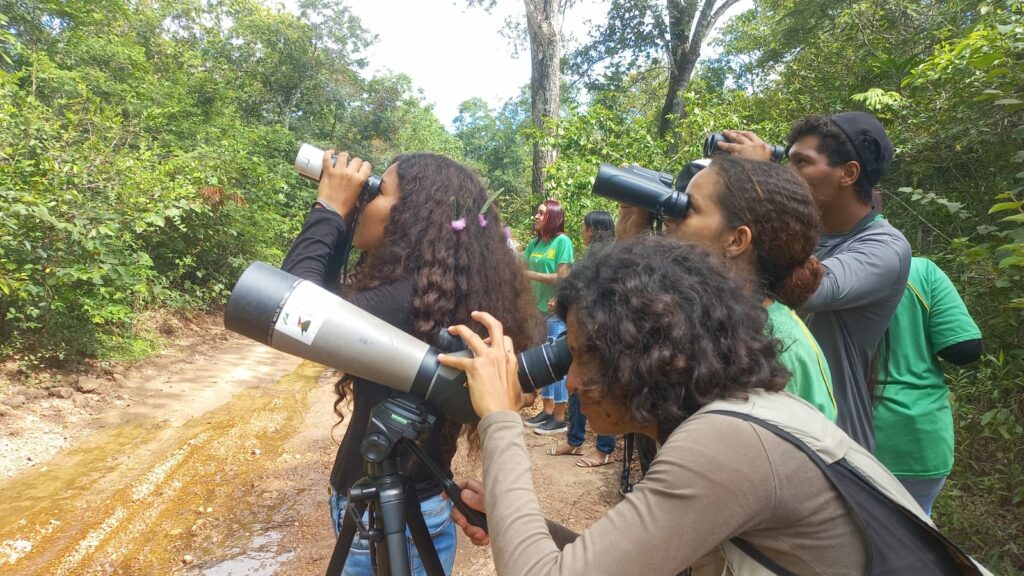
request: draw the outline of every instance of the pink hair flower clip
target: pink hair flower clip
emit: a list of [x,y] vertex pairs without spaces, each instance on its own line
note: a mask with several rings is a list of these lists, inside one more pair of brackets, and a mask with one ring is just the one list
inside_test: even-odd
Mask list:
[[[468,210],[460,209],[458,200],[452,195],[451,202],[452,213],[451,228],[456,232],[464,230],[467,226],[468,222],[466,213],[472,213]],[[477,222],[481,228],[487,227],[488,221],[485,213],[491,206],[496,198],[501,194],[502,190],[497,190],[488,196],[477,214]]]

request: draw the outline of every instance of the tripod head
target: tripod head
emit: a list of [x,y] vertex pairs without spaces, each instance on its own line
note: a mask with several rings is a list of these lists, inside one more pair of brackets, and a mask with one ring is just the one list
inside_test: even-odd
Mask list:
[[426,412],[418,402],[406,397],[392,397],[374,407],[371,412],[366,434],[361,444],[360,449],[368,466],[384,462],[396,447],[400,441],[406,440],[413,444],[423,440],[429,435],[436,420],[434,416]]
[[[436,421],[417,397],[405,395],[389,398],[372,408],[365,436],[360,446],[368,475],[350,487],[341,530],[327,570],[328,576],[336,576],[342,573],[355,534],[371,542],[371,551],[380,543],[383,547],[380,574],[391,576],[408,576],[410,572],[405,541],[405,529],[407,523],[415,545],[431,576],[440,576],[444,573],[420,511],[418,498],[411,481],[399,468],[399,452],[405,446],[439,483],[451,502],[472,523],[486,529],[486,515],[470,508],[462,501],[459,488],[421,448],[418,443],[428,437]],[[365,526],[360,522],[365,510],[369,520]]]

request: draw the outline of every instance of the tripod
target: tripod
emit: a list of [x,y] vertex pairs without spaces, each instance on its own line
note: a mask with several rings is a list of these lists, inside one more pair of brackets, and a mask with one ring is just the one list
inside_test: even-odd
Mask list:
[[[416,400],[406,397],[397,397],[386,400],[372,409],[366,435],[360,447],[366,464],[367,476],[356,482],[349,490],[341,529],[327,571],[327,576],[337,576],[342,573],[355,533],[370,543],[371,563],[377,576],[409,576],[411,572],[406,547],[405,530],[407,525],[425,568],[429,576],[443,576],[444,572],[420,509],[419,501],[411,479],[399,471],[399,449],[406,446],[439,482],[453,504],[474,524],[486,529],[486,519],[483,514],[470,508],[461,500],[459,488],[430,460],[417,443],[429,435],[435,420]],[[363,512],[367,512],[367,524],[362,523]]]

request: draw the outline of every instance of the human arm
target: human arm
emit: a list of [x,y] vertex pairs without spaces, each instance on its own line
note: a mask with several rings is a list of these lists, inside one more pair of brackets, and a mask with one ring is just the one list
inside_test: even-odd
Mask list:
[[[572,241],[565,234],[560,234],[551,241],[547,249],[555,251],[553,257],[549,255],[540,261],[546,264],[552,259],[556,265],[556,272],[544,272],[527,269],[525,273],[528,280],[552,285],[569,274],[574,257]],[[525,255],[527,261],[532,257],[529,250]],[[530,245],[535,250],[536,241]]]
[[941,350],[937,353],[942,359],[957,365],[964,365],[972,363],[980,359],[983,349],[982,338],[959,342],[949,346]]
[[946,274],[930,260],[915,258],[914,266],[926,266],[920,277],[926,283],[929,303],[927,322],[928,337],[934,353],[945,360],[958,365],[965,365],[976,361],[981,357],[982,349],[981,332],[971,316],[955,286]]
[[627,240],[631,238],[648,234],[651,230],[650,218],[650,214],[648,210],[628,204],[619,202],[618,207],[618,211],[615,223],[615,240],[620,241]]
[[[599,574],[678,574],[727,539],[763,522],[774,506],[776,487],[764,451],[746,422],[716,431],[730,438],[729,449],[712,440],[714,429],[688,437],[670,438],[646,478],[621,502],[575,539],[565,529],[551,523],[542,514],[531,475],[531,466],[517,413],[495,412],[480,421],[491,545],[497,573],[510,575]],[[727,417],[710,416],[721,421]]]
[[729,142],[718,142],[718,148],[728,153],[732,156],[762,161],[771,161],[771,147],[762,139],[756,134],[750,131],[740,130],[724,130],[722,133]]
[[567,277],[571,270],[571,265],[564,263],[558,265],[557,273],[544,273],[527,270],[525,273],[528,280],[530,280],[546,284],[554,284],[560,279]]
[[910,248],[905,239],[895,231],[861,234],[844,252],[824,258],[821,262],[824,273],[818,289],[800,309],[801,314],[854,308],[877,301],[894,286],[903,286],[909,271]]
[[336,164],[332,165],[331,158],[333,151],[327,150],[324,159],[324,173],[318,188],[318,196],[305,221],[302,229],[293,242],[281,266],[282,270],[336,292],[340,284],[340,271],[348,256],[345,246],[345,242],[358,196],[369,175],[371,166],[356,157],[349,161],[347,153],[339,153]]

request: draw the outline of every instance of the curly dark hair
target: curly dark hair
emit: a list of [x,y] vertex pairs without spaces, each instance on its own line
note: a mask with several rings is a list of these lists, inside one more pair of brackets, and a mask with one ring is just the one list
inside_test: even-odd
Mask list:
[[748,226],[752,231],[760,291],[792,308],[798,308],[818,289],[823,273],[821,265],[814,256],[820,227],[818,211],[815,206],[807,184],[791,170],[777,164],[719,155],[710,165],[721,185],[716,197],[728,227]]
[[[831,167],[837,167],[851,161],[860,162],[853,146],[849,139],[836,123],[831,120],[829,115],[813,115],[797,121],[792,125],[786,139],[790,145],[802,138],[808,136],[817,136],[819,140],[818,151],[826,156]],[[865,204],[870,202],[873,188],[866,178],[860,177],[854,185],[858,198]],[[861,176],[865,175],[863,165],[861,171]]]
[[[486,310],[500,320],[519,350],[543,341],[543,331],[530,288],[517,258],[507,245],[497,208],[493,204],[483,213],[483,222],[477,216],[489,195],[479,176],[460,163],[436,154],[419,153],[397,157],[395,161],[400,192],[399,200],[393,208],[379,250],[361,255],[353,270],[354,281],[347,289],[361,291],[412,277],[414,293],[410,311],[414,336],[434,345],[441,329],[454,324],[466,324],[485,337],[487,331],[469,317],[473,310]],[[453,203],[466,218],[466,228],[457,231],[452,228]],[[343,380],[336,386],[339,395],[334,411],[340,415],[340,405],[346,397]]]
[[586,384],[596,393],[622,402],[634,422],[655,424],[662,440],[683,421],[706,404],[719,399],[744,397],[746,392],[759,388],[774,392],[784,389],[790,374],[776,359],[778,343],[765,333],[766,311],[755,296],[739,288],[704,250],[695,245],[657,237],[643,237],[596,247],[583,258],[558,288],[557,311],[563,319],[573,312],[581,350],[594,356],[600,377]]

